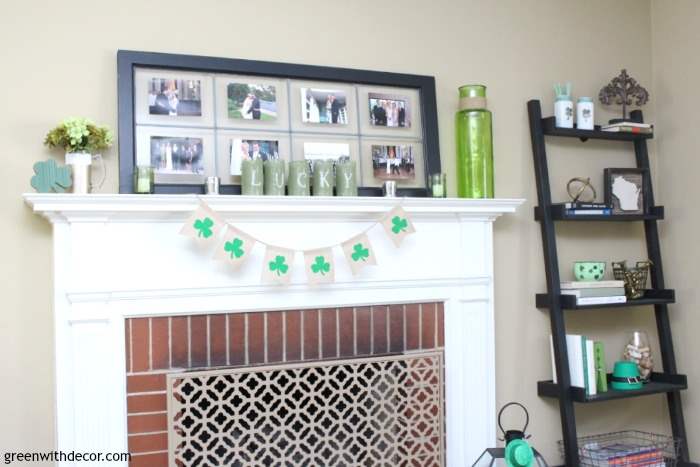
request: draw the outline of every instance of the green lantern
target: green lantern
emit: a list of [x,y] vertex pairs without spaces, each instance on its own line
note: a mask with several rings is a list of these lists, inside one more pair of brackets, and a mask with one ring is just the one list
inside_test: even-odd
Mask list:
[[486,107],[486,87],[482,85],[466,85],[459,88],[460,98],[459,110],[456,115],[457,179],[457,191],[459,197],[468,198],[494,198],[493,152],[492,143],[492,114]]

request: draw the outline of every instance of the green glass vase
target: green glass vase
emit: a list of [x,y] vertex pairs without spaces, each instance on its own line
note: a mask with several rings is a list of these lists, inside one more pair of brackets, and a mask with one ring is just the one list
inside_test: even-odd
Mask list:
[[456,114],[457,180],[458,197],[467,198],[494,198],[494,191],[493,157],[492,134],[492,114],[486,107],[486,87],[482,85],[466,85],[459,88],[460,98],[459,110]]

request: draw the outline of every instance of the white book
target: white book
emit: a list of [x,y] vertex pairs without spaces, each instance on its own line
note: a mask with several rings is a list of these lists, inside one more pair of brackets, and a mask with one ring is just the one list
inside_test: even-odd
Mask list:
[[[584,357],[583,350],[585,346],[585,338],[580,335],[571,335],[567,334],[566,339],[570,378],[571,386],[579,387],[585,389],[584,362]],[[550,339],[551,359],[553,380],[554,384],[558,383],[555,361],[554,349],[552,336],[550,334]]]
[[586,388],[586,392],[588,396],[593,396],[597,394],[596,373],[595,364],[594,345],[594,341],[587,339],[586,342],[586,351],[587,377],[588,387]]
[[593,297],[580,297],[576,299],[576,305],[590,305],[607,304],[626,303],[626,296],[622,295],[622,296]]
[[560,287],[562,289],[575,289],[598,288],[603,288],[624,287],[624,281],[612,280],[606,281],[567,281],[561,282]]
[[615,287],[611,288],[595,288],[573,289],[562,289],[561,292],[562,295],[572,295],[578,297],[598,297],[619,296],[624,295],[624,287]]
[[629,127],[646,128],[650,128],[653,126],[648,123],[642,123],[627,121],[623,121],[625,122],[620,122],[601,126],[601,129],[605,130],[606,129],[621,127]]

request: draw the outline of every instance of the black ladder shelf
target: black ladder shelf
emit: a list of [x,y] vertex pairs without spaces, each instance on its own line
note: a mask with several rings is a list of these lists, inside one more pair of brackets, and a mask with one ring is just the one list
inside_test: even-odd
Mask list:
[[[663,207],[655,206],[651,185],[645,194],[650,208],[646,214],[635,216],[588,216],[584,219],[567,217],[560,207],[552,204],[545,143],[545,136],[572,137],[584,141],[591,139],[633,142],[637,168],[650,169],[646,141],[653,136],[647,134],[613,133],[601,131],[598,126],[593,130],[564,129],[555,127],[553,117],[542,118],[540,100],[532,100],[527,103],[539,205],[535,209],[535,219],[540,222],[548,293],[536,295],[536,307],[549,310],[558,382],[542,381],[538,383],[538,394],[542,397],[551,397],[559,400],[560,414],[565,452],[565,466],[579,466],[579,460],[574,403],[589,403],[655,394],[666,394],[673,436],[681,441],[678,466],[699,466],[690,462],[680,392],[687,388],[687,377],[677,373],[667,304],[675,302],[675,291],[665,288],[657,224],[664,216]],[[610,391],[594,396],[587,396],[582,389],[571,386],[568,364],[564,310],[569,309],[582,311],[602,307],[630,307],[653,304],[654,308],[664,373],[653,373],[650,383],[645,384],[642,389],[634,391]],[[570,296],[561,296],[555,225],[555,221],[639,221],[644,223],[648,259],[655,265],[650,272],[652,289],[647,290],[644,297],[623,304],[607,305],[577,306]],[[630,117],[639,122],[643,121],[641,111],[633,111]]]

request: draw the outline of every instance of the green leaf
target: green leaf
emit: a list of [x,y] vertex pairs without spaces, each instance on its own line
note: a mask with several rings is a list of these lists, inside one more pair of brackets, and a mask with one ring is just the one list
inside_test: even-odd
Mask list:
[[289,266],[285,264],[286,260],[284,256],[277,255],[274,261],[270,261],[268,265],[270,272],[276,272],[278,276],[280,276],[287,273]]
[[244,242],[240,238],[235,238],[230,242],[225,242],[224,246],[224,250],[230,253],[230,259],[237,259],[244,255],[245,252],[242,248]]
[[193,225],[194,229],[198,230],[198,237],[204,237],[205,239],[210,237],[214,234],[212,228],[214,224],[213,220],[208,217],[203,218],[205,219],[196,219]]
[[369,256],[369,249],[364,247],[362,243],[358,243],[353,246],[354,251],[351,255],[352,260],[356,262],[361,260],[364,262]]
[[318,274],[325,275],[325,273],[330,272],[330,267],[331,269],[330,263],[325,261],[325,257],[321,255],[315,257],[315,263],[311,265],[311,269],[313,273]]
[[398,234],[403,231],[405,232],[408,226],[408,222],[406,218],[402,218],[398,216],[394,216],[392,219],[392,225],[393,223],[392,231],[393,233]]

